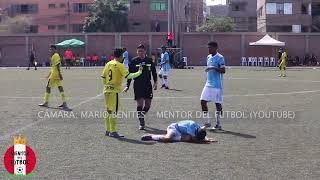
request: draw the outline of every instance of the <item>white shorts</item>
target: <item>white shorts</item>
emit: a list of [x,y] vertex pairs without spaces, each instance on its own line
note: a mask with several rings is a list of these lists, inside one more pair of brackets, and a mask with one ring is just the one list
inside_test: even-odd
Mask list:
[[182,136],[180,132],[176,129],[175,125],[177,124],[175,123],[171,124],[170,124],[167,129],[167,133],[174,134],[173,139],[175,141],[181,141],[181,136]]
[[217,88],[213,88],[205,86],[203,89],[200,100],[204,100],[205,101],[210,102],[212,101],[216,103],[223,104],[223,93],[222,89]]
[[169,71],[163,71],[162,67],[159,72],[159,75],[166,76],[170,75],[169,74]]

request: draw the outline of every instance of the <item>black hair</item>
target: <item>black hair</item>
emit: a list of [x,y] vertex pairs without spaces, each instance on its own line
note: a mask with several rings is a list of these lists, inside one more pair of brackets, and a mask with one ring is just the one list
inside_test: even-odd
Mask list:
[[162,44],[161,49],[167,49],[167,48],[164,44],[163,46]]
[[146,50],[145,46],[143,44],[139,44],[137,48],[138,49],[142,49]]
[[57,46],[55,45],[50,45],[50,49],[51,48],[56,50],[57,48]]
[[207,47],[212,47],[217,48],[218,47],[218,43],[213,41],[209,42],[207,45],[209,46]]
[[114,50],[114,54],[115,58],[119,58],[122,57],[123,53],[123,49],[121,48],[117,48]]
[[196,139],[199,140],[204,140],[207,134],[205,129],[198,128],[200,129],[197,129],[196,133],[195,136],[196,134]]

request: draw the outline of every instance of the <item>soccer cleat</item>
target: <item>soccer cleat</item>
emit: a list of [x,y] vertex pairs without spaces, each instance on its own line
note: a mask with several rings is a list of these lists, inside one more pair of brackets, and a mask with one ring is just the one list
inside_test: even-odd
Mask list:
[[145,126],[140,125],[139,128],[139,130],[145,130]]
[[109,130],[108,132],[107,130],[105,133],[105,136],[109,136],[110,134]]
[[211,123],[206,123],[203,125],[207,128],[211,127]]
[[64,101],[64,103],[58,106],[58,108],[67,109],[68,109],[67,105]]
[[167,86],[164,88],[168,90],[170,88]]
[[167,88],[166,87],[164,83],[161,87],[161,89],[163,88]]
[[141,137],[141,140],[144,141],[152,141],[153,140],[151,135],[145,135]]
[[116,138],[121,138],[125,136],[116,132],[112,132],[108,134],[110,135],[108,136]]
[[282,77],[286,77],[285,73],[283,76],[282,74]]
[[282,77],[281,73],[279,76],[278,74],[278,77]]
[[214,128],[217,130],[222,130],[222,126],[220,125],[216,125]]
[[38,106],[43,107],[48,107],[48,102],[44,102],[44,103],[38,105]]

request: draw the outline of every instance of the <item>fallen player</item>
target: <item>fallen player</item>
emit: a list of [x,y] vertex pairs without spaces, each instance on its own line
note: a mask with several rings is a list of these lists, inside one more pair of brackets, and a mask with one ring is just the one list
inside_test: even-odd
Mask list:
[[183,121],[178,121],[180,122],[170,124],[167,129],[167,134],[164,135],[150,134],[142,136],[141,139],[143,141],[156,141],[168,143],[173,142],[184,142],[199,143],[210,144],[208,143],[218,142],[215,139],[206,137],[207,133],[206,132],[206,127],[204,126],[201,127],[199,124],[193,121],[189,120],[185,120]]

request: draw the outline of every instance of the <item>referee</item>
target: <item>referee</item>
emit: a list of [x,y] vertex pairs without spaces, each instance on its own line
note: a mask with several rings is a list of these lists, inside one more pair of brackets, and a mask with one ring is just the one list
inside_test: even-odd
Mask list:
[[[146,56],[146,49],[144,45],[140,44],[137,48],[137,57],[133,58],[129,65],[129,71],[130,73],[139,71],[138,70],[140,65],[144,66],[143,67],[142,75],[134,79],[134,95],[135,95],[134,99],[136,100],[137,104],[137,108],[138,116],[140,123],[139,131],[140,130],[144,130],[145,128],[145,122],[144,117],[145,115],[149,110],[150,109],[153,96],[153,89],[156,90],[157,88],[157,74],[155,66],[152,61],[152,59]],[[131,79],[127,79],[127,86],[124,90],[124,93],[128,91],[131,83]],[[154,82],[154,87],[152,87],[151,79],[151,75],[152,75]]]

